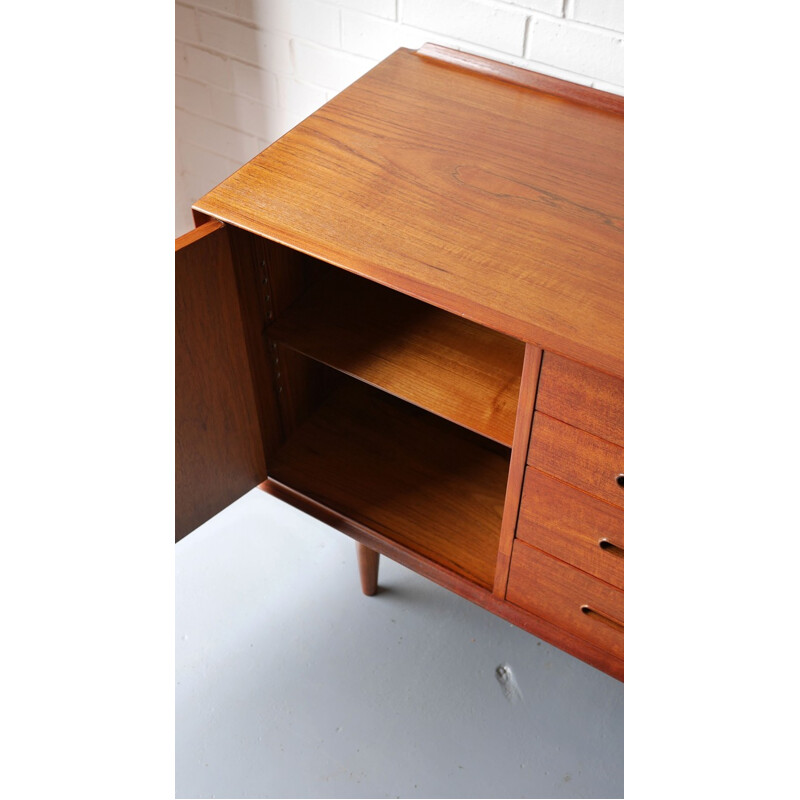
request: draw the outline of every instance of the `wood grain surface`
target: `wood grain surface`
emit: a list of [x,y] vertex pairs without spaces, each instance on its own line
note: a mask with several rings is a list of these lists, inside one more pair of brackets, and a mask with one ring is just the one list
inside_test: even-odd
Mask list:
[[270,304],[265,288],[266,284],[268,252],[272,243],[260,237],[254,236],[234,227],[228,226],[234,261],[251,376],[259,415],[264,453],[268,463],[270,454],[276,450],[284,438],[277,399],[274,365],[271,360],[266,337]]
[[359,574],[363,594],[367,596],[372,596],[376,593],[378,585],[378,578],[380,558],[380,554],[376,551],[358,542],[356,543]]
[[624,530],[622,509],[598,499],[530,467],[526,472],[517,530],[518,538],[621,589],[624,587]]
[[217,221],[210,221],[176,241],[175,285],[176,305],[175,349],[176,353],[176,541],[267,478],[260,426],[249,365],[228,230]]
[[624,98],[620,96],[570,82],[508,64],[434,44],[428,42],[416,51],[422,57],[475,73],[480,73],[492,78],[556,96],[574,102],[582,103],[600,109],[620,114],[624,113]]
[[542,355],[542,351],[531,345],[527,345],[525,355],[510,464],[494,583],[494,594],[500,598],[505,598],[510,560],[520,506],[520,501],[530,437],[538,379]]
[[175,265],[181,284],[178,341],[177,489],[186,531],[266,477],[265,453],[271,477],[263,486],[360,541],[365,590],[371,591],[378,552],[389,556],[618,678],[622,678],[622,489],[614,480],[623,470],[623,101],[619,97],[433,45],[417,52],[400,49],[198,201],[194,219],[230,222],[230,231],[208,221],[185,238]]
[[508,450],[485,440],[355,380],[347,378],[286,443],[271,463],[270,476],[279,482],[388,537],[484,587],[492,587],[509,461]]
[[300,298],[270,329],[270,337],[324,363],[503,444],[512,444],[524,349],[524,343],[337,269],[331,269]]
[[624,445],[624,383],[622,379],[602,373],[551,353],[544,353],[536,403],[537,410],[620,446]]
[[624,490],[616,482],[616,476],[624,472],[624,449],[618,446],[538,412],[535,412],[528,459],[528,464],[588,493],[617,506],[624,507]]
[[477,70],[454,69],[450,64],[403,49],[386,59],[197,202],[196,209],[521,339],[618,376],[623,375],[623,122],[622,115],[502,80]]
[[572,654],[620,681],[624,680],[624,663],[622,659],[539,616],[495,596],[490,590],[426,557],[422,556],[410,548],[270,478],[260,485],[261,489],[374,550],[506,620],[518,627]]
[[509,577],[507,599],[531,612],[544,617],[566,630],[606,650],[618,658],[623,658],[624,593],[617,589],[518,540],[514,546]]

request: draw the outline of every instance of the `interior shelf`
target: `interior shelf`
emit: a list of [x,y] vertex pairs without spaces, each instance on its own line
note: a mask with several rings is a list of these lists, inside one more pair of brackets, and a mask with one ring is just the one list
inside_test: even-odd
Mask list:
[[359,382],[343,377],[339,385],[292,435],[273,459],[270,477],[484,587],[492,589],[509,463],[509,450]]
[[270,329],[271,338],[297,351],[509,447],[512,443],[524,350],[524,343],[339,269],[325,272]]

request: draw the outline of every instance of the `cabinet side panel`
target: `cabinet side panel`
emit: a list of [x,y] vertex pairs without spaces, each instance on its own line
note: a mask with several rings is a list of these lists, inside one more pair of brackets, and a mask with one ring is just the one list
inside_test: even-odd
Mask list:
[[200,227],[213,218],[197,209],[192,209],[192,214],[194,223],[196,228]]
[[176,303],[176,542],[267,477],[264,452],[246,347],[235,273],[227,229],[218,222],[209,222],[176,242],[175,288]]
[[239,300],[244,328],[244,335],[261,429],[263,448],[268,464],[284,440],[286,432],[282,424],[278,398],[278,381],[276,377],[279,370],[268,344],[268,329],[275,317],[274,291],[270,277],[270,263],[271,243],[257,236],[233,227],[228,227],[239,294]]

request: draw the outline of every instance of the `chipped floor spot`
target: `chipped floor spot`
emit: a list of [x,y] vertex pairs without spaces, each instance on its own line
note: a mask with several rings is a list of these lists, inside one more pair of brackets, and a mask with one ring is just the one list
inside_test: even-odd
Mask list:
[[503,691],[504,695],[509,702],[514,703],[522,700],[522,694],[513,674],[511,667],[507,664],[500,664],[495,671],[495,676]]

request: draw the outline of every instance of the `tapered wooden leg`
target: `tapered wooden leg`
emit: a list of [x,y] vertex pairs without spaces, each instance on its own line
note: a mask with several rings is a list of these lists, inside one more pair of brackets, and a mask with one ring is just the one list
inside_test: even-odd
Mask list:
[[363,593],[368,596],[375,595],[377,588],[377,584],[379,564],[379,553],[357,542],[356,544],[359,570],[362,589]]

